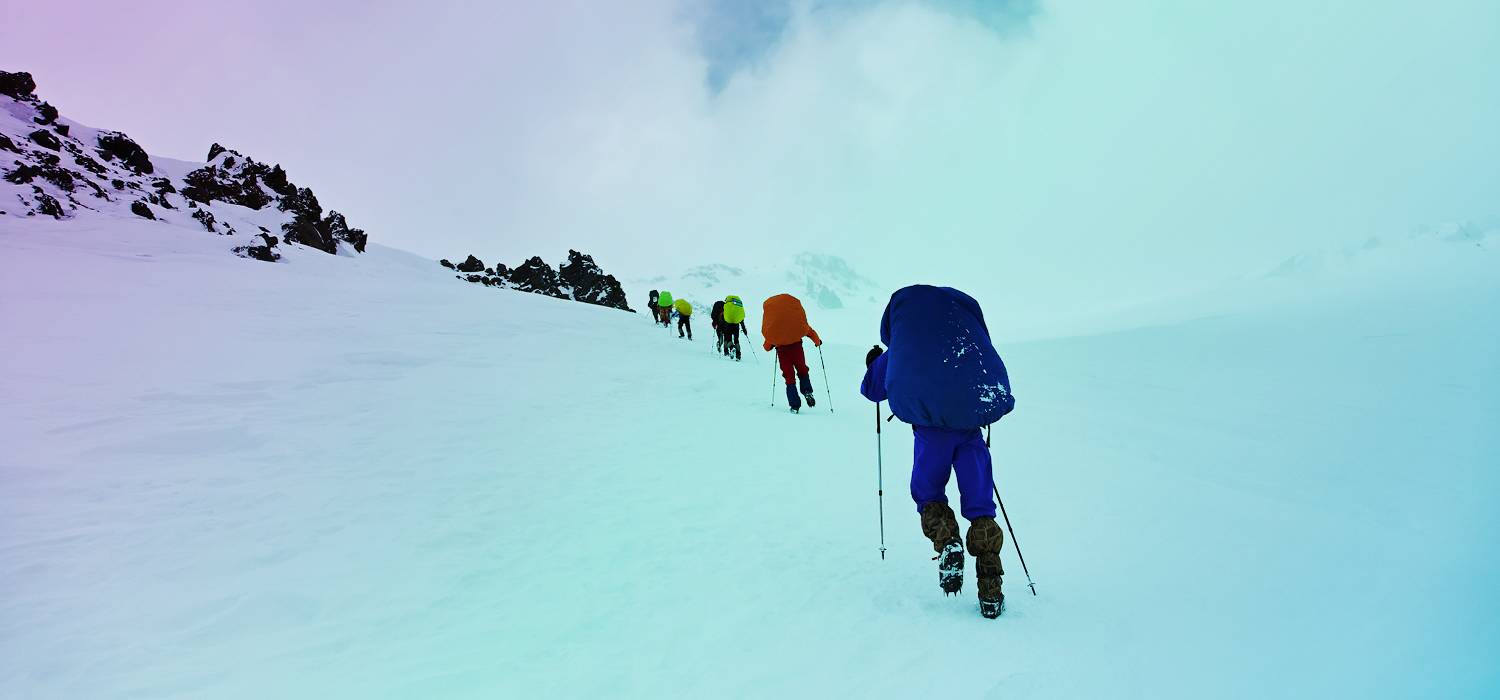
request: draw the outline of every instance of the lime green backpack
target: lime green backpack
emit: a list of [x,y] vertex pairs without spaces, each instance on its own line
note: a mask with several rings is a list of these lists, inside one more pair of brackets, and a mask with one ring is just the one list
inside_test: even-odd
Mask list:
[[673,298],[670,292],[664,292],[666,291],[660,293],[657,304],[658,306],[670,309],[673,305]]
[[725,322],[732,325],[742,323],[745,318],[745,312],[741,299],[733,294],[725,298],[725,304],[723,312],[723,318]]

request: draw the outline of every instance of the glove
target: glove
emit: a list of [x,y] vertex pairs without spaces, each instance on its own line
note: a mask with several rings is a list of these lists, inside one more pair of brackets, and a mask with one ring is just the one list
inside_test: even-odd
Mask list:
[[884,354],[883,351],[877,343],[867,355],[866,360],[867,369],[880,355]]

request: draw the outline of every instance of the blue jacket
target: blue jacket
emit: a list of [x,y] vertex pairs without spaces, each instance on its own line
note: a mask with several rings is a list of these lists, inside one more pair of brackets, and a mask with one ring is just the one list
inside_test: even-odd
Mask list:
[[862,394],[873,401],[888,400],[892,412],[903,421],[913,425],[952,429],[973,429],[994,423],[1014,408],[1007,371],[991,342],[978,302],[956,289],[916,285],[897,290],[892,296],[881,322],[881,340],[889,349],[870,365],[861,387]]

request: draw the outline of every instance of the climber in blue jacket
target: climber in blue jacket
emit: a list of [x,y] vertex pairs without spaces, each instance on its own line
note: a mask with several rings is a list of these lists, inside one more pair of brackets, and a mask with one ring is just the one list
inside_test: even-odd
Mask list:
[[888,401],[892,414],[913,426],[915,447],[910,490],[921,517],[922,529],[940,555],[940,584],[946,594],[959,592],[964,559],[957,521],[944,493],[951,472],[957,476],[962,515],[971,522],[966,543],[976,559],[981,613],[993,619],[1003,608],[999,554],[1004,535],[994,519],[993,474],[990,453],[980,429],[1000,419],[1015,407],[1006,369],[993,346],[978,303],[957,289],[915,285],[894,292],[882,318],[881,339],[889,349],[882,353],[877,346],[867,357],[867,370],[860,392],[871,401]]

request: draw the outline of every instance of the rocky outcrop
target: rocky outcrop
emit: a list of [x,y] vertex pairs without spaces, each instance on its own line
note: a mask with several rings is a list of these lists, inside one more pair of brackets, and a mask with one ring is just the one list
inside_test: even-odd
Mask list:
[[534,256],[515,268],[509,270],[504,264],[497,264],[491,269],[475,256],[469,255],[464,262],[456,265],[445,259],[438,262],[443,266],[464,274],[455,275],[459,279],[486,286],[540,294],[634,312],[628,305],[623,289],[614,276],[605,274],[589,255],[570,250],[568,261],[555,270],[549,266],[539,257]]
[[572,298],[578,301],[628,310],[628,305],[622,287],[612,275],[607,275],[595,263],[591,256],[570,249],[568,262],[559,267],[559,276],[563,285],[570,289]]
[[138,174],[142,175],[154,173],[154,167],[145,151],[141,147],[128,137],[121,133],[115,132],[102,132],[97,139],[99,152],[106,162],[118,157],[123,164]]
[[[283,241],[337,254],[341,246],[362,254],[369,238],[364,231],[351,227],[343,213],[326,211],[310,189],[294,185],[280,165],[266,165],[216,143],[209,150],[207,163],[179,179],[160,175],[146,150],[121,132],[98,130],[67,122],[57,109],[35,96],[35,81],[29,73],[0,72],[0,148],[7,155],[0,159],[0,216],[71,218],[77,216],[137,217],[228,236],[237,235],[236,226],[259,228],[266,234],[232,249],[237,255],[262,260],[280,259],[276,246]],[[268,217],[282,221],[279,239],[261,224],[270,224],[265,211],[273,205],[281,214]]]
[[0,71],[0,93],[16,100],[34,99],[34,91],[36,86],[33,77],[27,72],[11,73]]
[[482,272],[485,268],[484,263],[473,255],[469,255],[466,261],[456,266],[456,270],[460,272],[471,273]]
[[330,253],[336,253],[338,241],[345,241],[358,252],[364,252],[368,236],[362,230],[349,227],[344,216],[333,210],[325,216],[321,205],[311,189],[298,187],[289,181],[280,165],[269,166],[216,143],[210,147],[208,165],[187,175],[182,195],[200,203],[222,201],[259,210],[274,203],[280,211],[292,213],[293,220],[282,225],[283,238],[288,242],[301,244]]

